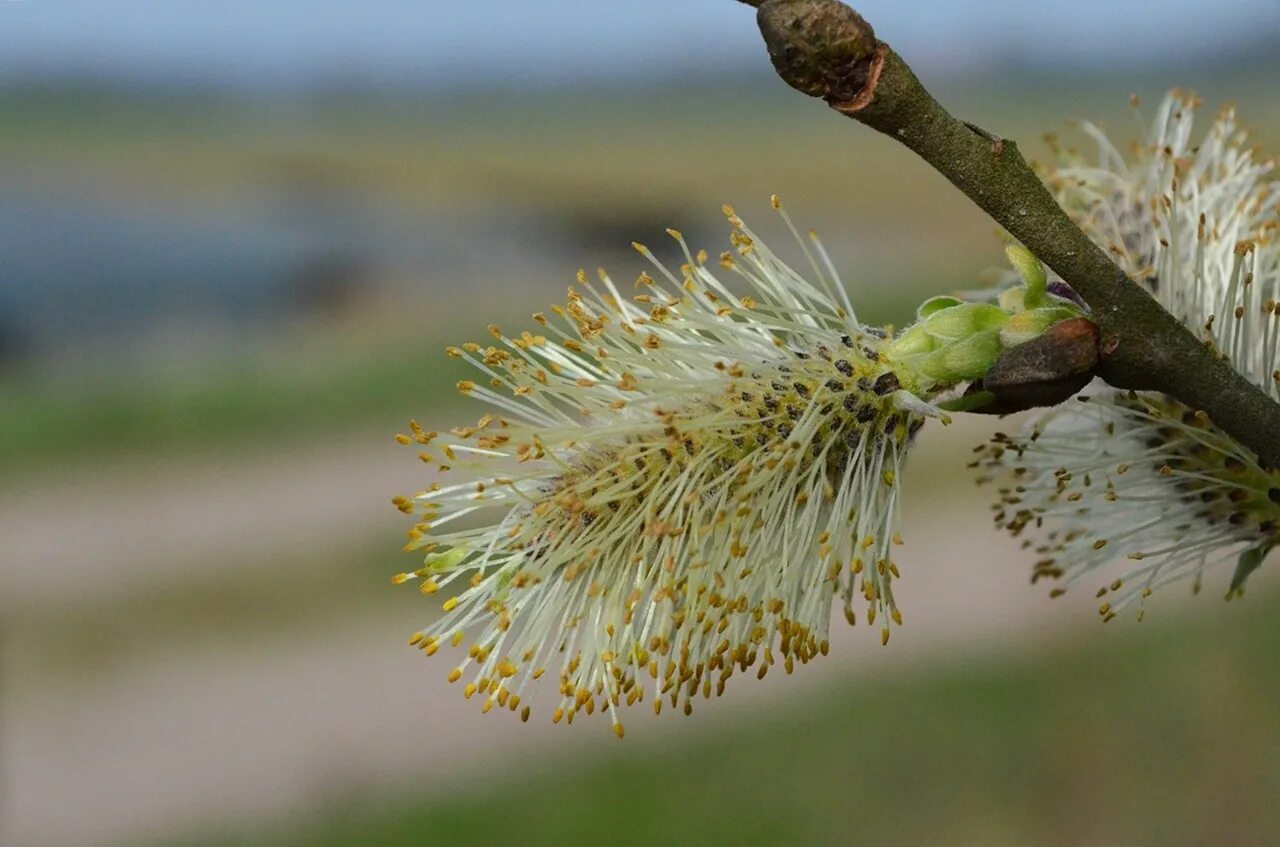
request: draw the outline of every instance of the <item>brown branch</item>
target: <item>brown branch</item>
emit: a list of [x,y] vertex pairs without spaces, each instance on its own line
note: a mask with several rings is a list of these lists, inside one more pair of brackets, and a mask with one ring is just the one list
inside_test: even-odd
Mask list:
[[830,107],[898,141],[922,157],[1076,290],[1088,302],[1101,334],[1102,358],[1098,372],[1108,383],[1121,388],[1164,392],[1195,410],[1204,410],[1215,424],[1255,452],[1266,467],[1280,468],[1280,406],[1236,371],[1221,355],[1194,335],[1132,280],[1067,216],[1010,140],[1001,139],[954,117],[931,96],[904,60],[854,11],[836,0],[741,0],[758,8],[758,22],[776,71],[790,85],[811,96],[824,98]]

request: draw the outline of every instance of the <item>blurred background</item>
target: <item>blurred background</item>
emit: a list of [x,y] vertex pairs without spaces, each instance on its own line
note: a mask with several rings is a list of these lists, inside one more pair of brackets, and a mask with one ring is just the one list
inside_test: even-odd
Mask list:
[[[559,299],[579,266],[605,265],[622,281],[642,270],[632,239],[664,252],[667,225],[715,253],[727,242],[720,204],[730,202],[785,255],[789,248],[767,201],[777,191],[801,224],[821,231],[865,319],[903,323],[926,295],[975,286],[1002,257],[993,225],[907,152],[788,90],[769,71],[749,9],[727,0],[573,3],[286,0],[115,0],[109,3],[0,2],[0,844],[833,844],[837,843],[1078,844],[1280,844],[1280,619],[1276,575],[1262,572],[1244,602],[1222,604],[1223,572],[1196,601],[1167,589],[1141,626],[1127,617],[1101,628],[1088,591],[1051,603],[1027,582],[1031,561],[990,528],[986,505],[963,466],[992,421],[927,431],[910,472],[900,599],[908,623],[883,650],[875,633],[838,626],[831,656],[785,679],[745,685],[687,719],[630,717],[622,744],[599,722],[566,727],[480,714],[404,641],[438,606],[388,578],[411,566],[399,549],[407,524],[388,499],[428,484],[427,469],[391,439],[411,416],[439,430],[478,414],[457,398],[445,345],[479,337],[490,320],[512,325]],[[1273,0],[1029,3],[867,1],[859,7],[957,113],[1042,155],[1042,134],[1087,116],[1125,140],[1139,133],[1128,95],[1149,115],[1167,87],[1194,87],[1213,106],[1232,98],[1265,150],[1280,146],[1280,4]]]

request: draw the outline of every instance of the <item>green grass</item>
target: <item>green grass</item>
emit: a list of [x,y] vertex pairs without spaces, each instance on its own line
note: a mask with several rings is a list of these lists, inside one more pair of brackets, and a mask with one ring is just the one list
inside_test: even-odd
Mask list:
[[[501,764],[478,786],[464,786],[455,794],[416,797],[397,805],[376,797],[352,797],[318,812],[297,829],[209,834],[191,843],[230,845],[402,845],[731,844],[736,845],[889,844],[1275,844],[1280,838],[1280,667],[1273,659],[1280,626],[1274,594],[1221,608],[1200,600],[1185,619],[1093,629],[1083,620],[1066,642],[1013,657],[972,662],[962,647],[946,651],[936,664],[910,675],[862,676],[741,719],[718,722],[711,716],[655,747],[632,735],[617,744],[601,723],[597,754],[584,760],[566,753],[538,761]],[[411,731],[448,731],[425,722]],[[396,793],[412,798],[411,783]]]
[[81,462],[123,455],[177,455],[293,440],[313,441],[352,429],[385,426],[388,438],[412,416],[456,405],[453,385],[468,369],[442,353],[444,340],[433,341],[429,330],[426,341],[407,353],[404,347],[376,344],[365,347],[326,348],[323,339],[313,339],[312,348],[280,355],[256,354],[164,372],[129,373],[55,380],[18,373],[0,382],[0,475],[53,463]]

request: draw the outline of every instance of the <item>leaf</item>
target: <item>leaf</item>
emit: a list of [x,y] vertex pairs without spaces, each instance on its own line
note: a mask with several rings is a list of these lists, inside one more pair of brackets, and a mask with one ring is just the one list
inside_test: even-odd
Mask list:
[[925,354],[934,350],[937,345],[934,338],[927,331],[923,325],[918,324],[907,329],[890,343],[890,351],[892,356],[898,359]]
[[1260,567],[1263,561],[1272,548],[1266,545],[1260,545],[1245,550],[1240,555],[1227,594],[1228,599],[1233,596],[1241,594],[1247,578]]
[[1026,307],[1033,308],[1039,305],[1044,296],[1047,282],[1047,275],[1043,265],[1029,249],[1017,243],[1006,246],[1006,255],[1026,285],[1025,302]]
[[963,340],[947,344],[929,355],[920,363],[919,368],[922,373],[941,382],[952,384],[962,381],[980,378],[994,365],[1001,352],[999,330],[994,328],[976,331]]
[[947,411],[966,412],[975,412],[990,404],[996,399],[993,393],[981,390],[967,392],[961,396],[939,403],[939,407]]
[[917,313],[917,320],[921,320],[943,309],[961,305],[964,301],[951,296],[941,295],[930,298],[922,303],[918,308]]
[[1007,321],[1009,316],[1003,309],[992,304],[980,303],[964,303],[960,305],[944,308],[931,314],[923,323],[924,328],[936,338],[946,341],[953,341],[966,339],[984,330],[1001,328]]

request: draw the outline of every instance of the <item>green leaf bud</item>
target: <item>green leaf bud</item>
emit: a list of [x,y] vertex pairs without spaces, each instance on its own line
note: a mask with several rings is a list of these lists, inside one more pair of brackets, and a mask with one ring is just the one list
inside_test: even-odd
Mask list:
[[923,324],[929,333],[935,337],[944,340],[958,340],[965,339],[977,332],[990,329],[1000,329],[1007,322],[1009,315],[997,305],[985,303],[962,303],[962,304],[941,309],[930,315]]

